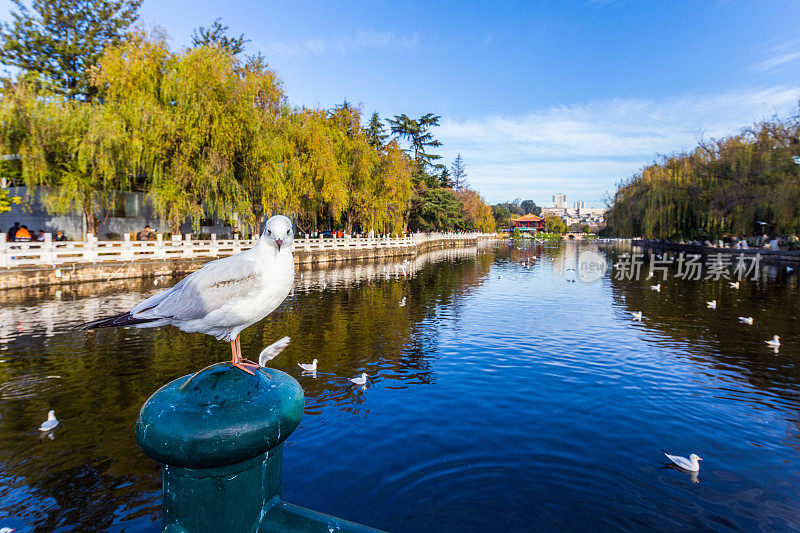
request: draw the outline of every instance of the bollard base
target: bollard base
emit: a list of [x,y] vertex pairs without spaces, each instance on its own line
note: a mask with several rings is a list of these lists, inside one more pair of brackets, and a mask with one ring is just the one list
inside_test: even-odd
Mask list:
[[279,500],[281,494],[282,456],[283,444],[253,459],[229,466],[204,469],[193,469],[162,465],[163,495],[162,513],[165,531],[185,532],[206,531],[253,531],[271,505],[273,499]]
[[261,524],[258,533],[327,533],[335,532],[358,533],[380,532],[381,530],[372,528],[281,501],[277,501],[270,509]]

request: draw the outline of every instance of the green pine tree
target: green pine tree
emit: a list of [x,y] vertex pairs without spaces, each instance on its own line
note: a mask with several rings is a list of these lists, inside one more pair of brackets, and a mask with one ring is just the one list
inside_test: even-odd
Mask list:
[[90,83],[90,71],[97,63],[106,47],[120,42],[127,30],[137,18],[141,0],[33,0],[30,10],[23,0],[12,0],[16,7],[11,13],[12,21],[4,23],[0,29],[0,60],[3,64],[19,68],[24,73],[32,73],[38,75],[57,93],[72,99],[91,100],[97,93],[97,88]]

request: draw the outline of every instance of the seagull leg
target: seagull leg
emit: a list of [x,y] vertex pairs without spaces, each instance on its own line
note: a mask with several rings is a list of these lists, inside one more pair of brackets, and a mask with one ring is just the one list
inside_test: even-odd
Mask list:
[[247,367],[253,366],[243,362],[241,357],[239,340],[239,336],[237,336],[236,339],[229,341],[231,342],[232,356],[232,360],[231,362],[234,367],[238,368],[251,375],[255,376],[254,371]]

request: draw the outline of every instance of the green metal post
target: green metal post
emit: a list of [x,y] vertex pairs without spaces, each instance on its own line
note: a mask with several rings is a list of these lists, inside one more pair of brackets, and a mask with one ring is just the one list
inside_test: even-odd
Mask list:
[[366,527],[286,503],[281,501],[283,443],[298,425],[303,413],[304,395],[299,383],[287,374],[270,368],[259,369],[251,376],[227,363],[219,363],[165,385],[150,397],[140,411],[135,430],[137,443],[147,455],[162,464],[163,492],[163,529],[170,533],[227,532],[263,533],[270,531],[371,531]]

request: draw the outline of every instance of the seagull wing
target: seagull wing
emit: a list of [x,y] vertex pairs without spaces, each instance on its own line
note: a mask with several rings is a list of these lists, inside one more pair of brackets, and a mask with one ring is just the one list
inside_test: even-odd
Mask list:
[[693,470],[693,468],[690,461],[684,457],[680,456],[671,455],[665,452],[664,453],[668,458],[668,459],[678,466],[686,470]]
[[39,429],[41,431],[47,431],[51,430],[57,426],[58,424],[58,420],[48,420],[43,423],[42,424]]
[[202,318],[231,301],[252,295],[259,290],[261,282],[261,271],[256,263],[241,254],[209,262],[197,271],[186,277],[170,289],[146,299],[131,310],[132,318],[152,320],[165,319],[183,321]]

